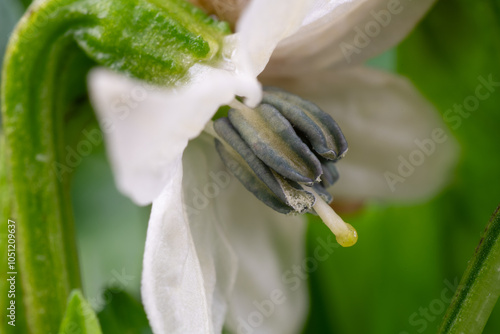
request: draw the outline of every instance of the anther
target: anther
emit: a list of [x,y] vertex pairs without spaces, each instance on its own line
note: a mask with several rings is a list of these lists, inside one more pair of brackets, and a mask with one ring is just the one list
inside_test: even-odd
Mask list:
[[319,178],[322,173],[321,163],[315,155],[296,133],[290,123],[276,108],[266,104],[261,104],[251,112],[239,109],[230,109],[228,116],[231,123],[255,154],[260,159],[277,172],[284,177],[296,182],[300,182],[312,185]]
[[[300,185],[285,179],[272,170],[261,161],[253,152],[246,143],[239,135],[227,118],[220,118],[214,122],[213,127],[215,130],[217,138],[215,142],[217,150],[222,160],[226,166],[238,179],[245,187],[249,191],[268,206],[281,213],[287,214],[294,213],[303,213],[311,209],[315,199],[311,193],[304,191]],[[223,144],[220,140],[224,140],[227,144]]]
[[236,176],[245,187],[268,206],[279,212],[287,214],[310,212],[318,214],[335,235],[339,244],[345,247],[353,246],[358,238],[356,230],[349,224],[345,223],[328,204],[334,199],[326,189],[335,183],[339,177],[335,162],[343,157],[347,151],[347,143],[337,123],[327,114],[314,104],[299,97],[275,88],[267,88],[264,93],[262,104],[252,109],[236,100],[231,103],[227,118],[219,118],[213,124],[213,129],[206,130],[214,136],[217,150],[227,168]]
[[266,87],[263,97],[262,103],[271,105],[278,109],[285,118],[292,124],[294,128],[302,133],[308,140],[311,144],[312,148],[321,156],[330,160],[337,160],[341,158],[346,154],[348,147],[347,142],[340,128],[330,115],[321,110],[318,106],[311,102],[303,99],[298,96],[273,87]]
[[320,159],[320,160],[322,164],[323,175],[321,177],[321,184],[326,188],[327,188],[333,185],[339,178],[339,174],[334,161],[324,159]]

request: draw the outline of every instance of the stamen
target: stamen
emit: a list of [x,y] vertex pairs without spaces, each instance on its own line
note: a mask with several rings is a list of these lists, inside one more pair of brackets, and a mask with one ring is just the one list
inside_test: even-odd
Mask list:
[[298,136],[290,122],[281,114],[279,110],[268,104],[262,104],[253,109],[246,107],[240,109],[236,102],[233,104],[239,108],[231,108],[228,113],[228,119],[242,138],[254,152],[256,156],[282,176],[296,182],[302,182],[311,185],[315,183],[322,173],[321,164],[316,156],[307,145],[302,138]]
[[332,117],[313,103],[298,96],[273,87],[265,87],[262,102],[264,104],[269,104],[277,108],[286,119],[299,131],[307,138],[313,150],[322,157],[331,160],[336,161],[342,158],[347,151],[348,146],[345,138],[339,126]]
[[226,166],[248,190],[264,203],[278,212],[287,214],[302,213],[310,210],[315,201],[314,196],[310,193],[303,190],[300,185],[284,178],[270,168],[261,160],[257,157],[248,145],[240,136],[232,125],[228,118],[219,118],[214,123],[214,130],[224,141],[215,140],[216,148],[223,162]]
[[311,102],[281,90],[271,89],[265,91],[262,103],[254,109],[250,108],[236,99],[227,105],[231,108],[226,116],[207,124],[205,132],[214,137],[217,151],[226,166],[248,190],[268,206],[281,213],[292,214],[315,211],[336,237],[337,242],[344,247],[353,246],[357,241],[358,235],[354,227],[347,223],[327,204],[333,199],[325,188],[335,183],[339,176],[334,163],[347,153],[347,143],[337,123],[327,114]]
[[316,197],[316,201],[313,208],[323,221],[329,228],[336,237],[337,242],[344,247],[348,247],[352,246],[357,242],[358,236],[357,232],[353,226],[349,224],[344,222],[340,216],[310,187],[304,186],[304,189],[312,193]]

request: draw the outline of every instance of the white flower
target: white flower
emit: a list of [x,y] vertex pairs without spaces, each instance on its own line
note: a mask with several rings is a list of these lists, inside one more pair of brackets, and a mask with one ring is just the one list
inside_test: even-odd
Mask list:
[[116,112],[116,100],[143,87],[142,83],[102,69],[94,70],[90,77],[91,96],[105,133],[110,157],[118,187],[138,204],[153,204],[148,230],[143,266],[142,297],[154,333],[220,333],[224,324],[234,333],[299,333],[307,312],[307,285],[301,276],[293,274],[294,265],[300,265],[304,258],[304,223],[302,218],[278,214],[259,202],[226,172],[214,148],[213,139],[202,131],[219,106],[228,104],[237,96],[244,96],[248,105],[255,106],[261,99],[261,86],[257,80],[288,90],[314,102],[332,115],[342,128],[350,146],[349,154],[339,163],[340,181],[331,189],[334,195],[352,200],[369,199],[414,200],[432,195],[443,185],[456,152],[452,138],[442,140],[447,134],[433,107],[403,78],[360,66],[364,60],[394,45],[411,30],[433,1],[363,0],[312,1],[284,0],[253,0],[248,3],[236,25],[236,34],[228,37],[224,46],[225,61],[214,67],[197,64],[190,69],[190,81],[181,87],[151,90],[131,103],[126,115]]

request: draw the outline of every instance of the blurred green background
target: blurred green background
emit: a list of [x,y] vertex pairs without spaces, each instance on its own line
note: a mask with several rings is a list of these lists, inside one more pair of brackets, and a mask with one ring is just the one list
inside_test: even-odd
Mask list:
[[[357,228],[361,238],[355,247],[347,249],[338,248],[310,274],[311,314],[304,333],[335,333],[348,334],[371,333],[396,334],[435,333],[447,306],[451,291],[458,283],[491,214],[500,201],[500,88],[466,117],[461,118],[461,124],[451,130],[461,145],[461,159],[452,176],[452,183],[436,197],[426,202],[408,206],[397,206],[368,203],[362,211],[344,218]],[[496,82],[500,81],[500,1],[485,1],[448,0],[440,1],[414,32],[399,46],[371,61],[369,65],[400,73],[410,78],[425,96],[443,113],[474,93],[480,76],[492,75]],[[98,309],[105,305],[104,288],[111,286],[126,290],[139,300],[140,272],[149,208],[138,208],[117,192],[102,144],[77,169],[72,189],[85,294],[90,303]],[[8,33],[22,12],[21,0],[0,0],[0,50],[2,55]],[[312,217],[307,238],[309,254],[331,232]],[[497,305],[484,332],[488,334],[500,333],[500,306]]]

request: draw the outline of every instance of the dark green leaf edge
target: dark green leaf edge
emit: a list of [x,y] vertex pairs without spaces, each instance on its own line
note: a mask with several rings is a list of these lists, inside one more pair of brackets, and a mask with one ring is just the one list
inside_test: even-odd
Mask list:
[[497,301],[500,294],[500,206],[498,206],[486,228],[473,256],[463,276],[452,302],[445,315],[438,333],[441,334],[464,333],[471,334],[477,334],[481,333]]

